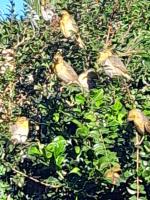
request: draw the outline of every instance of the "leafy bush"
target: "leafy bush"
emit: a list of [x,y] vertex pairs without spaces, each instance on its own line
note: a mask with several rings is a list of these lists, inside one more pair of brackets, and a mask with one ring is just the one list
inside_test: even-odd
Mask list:
[[[0,144],[0,177],[0,193],[1,199],[89,199],[136,199],[137,188],[136,179],[140,178],[140,199],[149,199],[150,193],[150,161],[149,157],[150,147],[149,136],[145,136],[144,141],[140,147],[140,167],[137,174],[136,163],[136,148],[134,144],[135,131],[133,126],[127,122],[127,113],[134,106],[143,110],[146,115],[150,116],[150,97],[149,93],[150,57],[149,43],[150,39],[149,28],[149,22],[150,18],[149,11],[150,4],[148,0],[123,1],[96,1],[92,0],[72,1],[54,1],[58,14],[63,9],[67,9],[75,18],[79,26],[82,37],[86,45],[87,49],[79,49],[75,42],[71,40],[66,41],[60,31],[52,28],[42,18],[37,23],[37,28],[32,25],[30,20],[16,20],[14,15],[10,15],[7,20],[0,22],[0,49],[12,48],[15,52],[14,60],[8,67],[3,69],[3,59],[1,55],[0,82],[0,129],[1,133]],[[95,81],[95,87],[88,94],[81,91],[79,87],[68,85],[60,92],[61,83],[53,73],[52,69],[53,57],[58,49],[62,49],[65,60],[71,63],[78,74],[82,72],[84,68],[94,68],[99,51],[103,48],[106,43],[108,34],[110,44],[117,53],[122,55],[133,79],[129,84],[120,79],[109,80],[102,70]],[[28,141],[23,145],[13,145],[10,140],[9,125],[17,116],[27,116],[30,121],[30,130]],[[109,36],[108,32],[111,26],[111,32]]]

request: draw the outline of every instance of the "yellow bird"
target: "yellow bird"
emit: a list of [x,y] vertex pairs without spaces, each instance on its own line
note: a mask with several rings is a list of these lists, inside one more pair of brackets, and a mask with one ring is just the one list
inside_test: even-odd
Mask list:
[[129,111],[128,117],[128,121],[133,121],[136,128],[138,132],[138,133],[142,134],[142,135],[146,133],[150,133],[150,121],[147,116],[144,115],[141,110],[137,109],[131,109],[133,110]]
[[91,88],[91,84],[92,74],[94,73],[95,75],[95,70],[93,69],[89,69],[83,72],[78,76],[78,80],[81,87],[82,87],[83,91],[89,92],[90,88]]
[[100,52],[100,54],[98,56],[97,63],[98,65],[102,65],[105,72],[110,78],[113,78],[115,76],[120,76],[125,78],[129,80],[131,79],[131,77],[128,73],[127,69],[124,64],[121,60],[117,55],[113,55],[112,51],[109,49],[105,49],[104,51]]
[[25,117],[18,117],[15,123],[11,125],[10,124],[11,140],[14,144],[24,144],[26,141],[28,136],[29,130],[29,120]]
[[78,81],[78,76],[77,74],[71,65],[68,64],[63,58],[60,52],[57,52],[54,57],[54,62],[53,67],[55,72],[59,79],[61,79],[63,82],[68,84],[73,83],[77,83]]
[[61,14],[62,14],[62,17],[60,21],[60,28],[63,34],[66,38],[70,38],[77,41],[80,48],[85,48],[85,45],[81,38],[79,33],[79,29],[74,19],[67,11],[63,10]]
[[116,164],[116,165],[110,168],[105,172],[104,177],[112,182],[113,185],[115,185],[119,182],[120,178],[121,169],[120,164]]

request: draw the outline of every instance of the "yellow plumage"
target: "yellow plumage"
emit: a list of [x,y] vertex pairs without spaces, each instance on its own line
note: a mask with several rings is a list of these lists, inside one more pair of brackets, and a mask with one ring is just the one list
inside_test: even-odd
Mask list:
[[11,125],[10,126],[11,137],[11,141],[15,144],[21,143],[22,144],[26,142],[28,136],[29,130],[29,120],[25,117],[18,117],[15,123]]
[[85,45],[82,40],[79,33],[79,29],[74,19],[68,12],[64,10],[63,12],[62,10],[62,17],[60,21],[60,27],[61,31],[66,38],[70,38],[77,41],[80,47],[83,48],[85,47]]
[[133,121],[134,124],[137,130],[140,134],[143,134],[147,132],[148,133],[150,133],[150,120],[143,114],[141,110],[137,109],[131,109],[133,110],[129,111],[128,117],[128,121]]
[[78,81],[78,76],[74,69],[73,69],[71,65],[70,65],[63,59],[62,55],[58,52],[54,57],[54,62],[53,67],[55,72],[59,79],[61,79],[63,82],[68,83],[73,83]]
[[113,55],[113,54],[110,49],[105,49],[104,51],[100,52],[97,59],[97,63],[98,65],[102,65],[105,72],[110,78],[113,78],[115,76],[120,76],[125,78],[129,80],[131,79],[130,75],[128,73],[127,69],[121,60],[117,55]]

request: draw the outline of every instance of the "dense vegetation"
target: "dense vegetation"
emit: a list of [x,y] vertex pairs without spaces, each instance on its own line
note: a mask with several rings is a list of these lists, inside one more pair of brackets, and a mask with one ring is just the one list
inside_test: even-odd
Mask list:
[[[150,4],[149,0],[137,0],[131,1],[121,0],[107,1],[82,0],[84,1],[62,0],[53,2],[59,15],[62,9],[67,9],[74,17],[79,27],[83,39],[86,45],[86,49],[80,49],[74,41],[65,39],[57,26],[51,26],[42,19],[35,22],[37,26],[33,26],[32,18],[17,20],[13,10],[6,20],[0,22],[0,46],[1,50],[10,48],[15,50],[14,58],[9,65],[4,65],[4,61],[1,55],[0,68],[0,170],[0,196],[2,200],[11,199],[17,200],[24,199],[34,199],[38,200],[49,199],[87,200],[102,199],[136,199],[137,188],[140,184],[140,199],[150,199],[150,136],[146,135],[140,147],[139,160],[139,168],[137,172],[137,149],[135,145],[135,127],[127,121],[128,111],[134,107],[139,108],[148,116],[150,116],[150,67]],[[94,88],[88,93],[83,93],[78,86],[67,85],[60,91],[61,83],[52,70],[53,56],[61,48],[65,61],[70,62],[79,75],[85,69],[94,68],[99,51],[105,46],[106,42],[121,56],[134,80],[127,82],[120,78],[110,80],[101,69],[94,81]],[[13,145],[10,140],[9,123],[15,120],[17,116],[27,116],[30,121],[30,131],[26,144]],[[140,179],[138,186],[136,180]]]

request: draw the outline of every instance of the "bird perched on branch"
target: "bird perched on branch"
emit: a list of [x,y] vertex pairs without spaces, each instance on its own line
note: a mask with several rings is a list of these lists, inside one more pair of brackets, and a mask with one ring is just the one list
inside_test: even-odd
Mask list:
[[121,60],[117,55],[114,55],[110,49],[105,49],[104,51],[100,52],[98,56],[97,63],[98,65],[102,65],[105,72],[110,78],[113,78],[115,76],[120,76],[125,78],[130,81],[131,77],[128,73],[127,69]]
[[11,140],[14,144],[24,144],[26,141],[28,136],[29,130],[29,120],[25,117],[18,117],[15,123],[11,125],[10,124]]
[[64,60],[60,52],[57,52],[54,57],[54,63],[53,65],[54,71],[58,77],[60,79],[65,83],[69,84],[72,83],[77,83],[78,81],[78,76],[77,74],[71,65]]
[[4,74],[7,69],[10,69],[8,70],[13,71],[16,65],[15,54],[16,54],[14,50],[15,49],[4,49],[0,52],[0,56],[2,56],[2,61],[0,61],[0,74]]
[[3,49],[1,53],[5,60],[9,62],[9,61],[13,60],[15,55],[15,51],[12,49]]
[[60,21],[60,28],[63,34],[66,38],[70,38],[77,41],[78,44],[80,48],[85,48],[85,45],[81,38],[79,33],[79,29],[74,19],[67,11],[63,10],[62,13],[61,11],[62,17]]
[[78,76],[77,74],[71,65],[64,60],[60,52],[57,52],[54,57],[54,61],[53,65],[54,71],[60,80],[62,80],[64,83],[69,84],[74,83],[80,86],[84,91],[88,92],[90,88],[90,85],[91,73],[95,72],[94,69],[90,69],[83,72]]
[[128,121],[133,121],[134,124],[138,132],[138,133],[142,134],[142,135],[146,133],[150,133],[150,121],[148,117],[144,115],[142,111],[138,109],[131,109],[133,110],[129,111],[128,117]]

